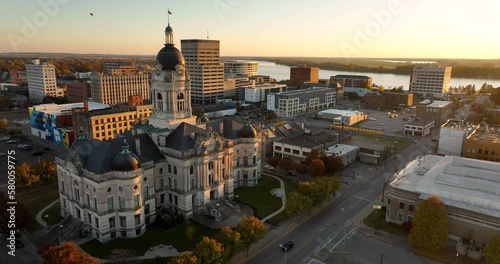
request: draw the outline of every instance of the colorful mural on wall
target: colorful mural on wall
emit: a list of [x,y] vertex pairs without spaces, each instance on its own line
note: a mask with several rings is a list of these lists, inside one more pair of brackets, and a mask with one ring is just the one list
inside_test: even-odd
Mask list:
[[56,123],[56,116],[34,110],[33,108],[29,108],[30,120],[31,127],[39,130],[45,132],[45,139],[54,142],[59,145],[63,145],[65,147],[69,147],[69,137],[67,131],[62,128],[57,128]]

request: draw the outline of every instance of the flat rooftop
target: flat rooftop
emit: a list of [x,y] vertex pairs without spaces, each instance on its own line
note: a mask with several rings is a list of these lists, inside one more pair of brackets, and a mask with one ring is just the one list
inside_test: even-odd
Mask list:
[[327,149],[326,152],[328,153],[337,155],[342,154],[348,153],[357,149],[359,149],[359,147],[350,145],[342,144],[337,144]]
[[425,105],[427,107],[432,107],[441,108],[446,106],[450,104],[452,104],[452,102],[448,101],[442,101],[436,100],[432,102],[428,99],[426,99],[420,102],[421,105]]
[[420,194],[420,199],[426,199],[433,195],[437,195],[446,205],[495,217],[500,217],[500,167],[497,162],[488,161],[450,156],[425,155],[412,161],[403,169],[397,173],[396,179],[389,184],[393,187]]
[[441,126],[443,128],[448,128],[456,130],[467,130],[476,128],[479,126],[470,123],[463,120],[449,119],[446,123]]
[[414,120],[407,123],[404,125],[419,126],[425,126],[433,122],[436,122],[433,120],[429,120],[424,119],[420,120]]
[[296,95],[306,94],[311,92],[312,91],[333,90],[332,91],[332,92],[336,91],[336,89],[329,87],[310,87],[306,89],[301,89],[297,90],[289,91],[281,93],[281,95],[291,96]]
[[284,88],[288,87],[284,84],[278,84],[266,83],[262,83],[264,84],[247,85],[243,85],[238,88],[242,88],[259,89],[265,89],[280,88]]
[[286,144],[297,146],[300,146],[308,148],[313,148],[320,145],[330,142],[334,142],[334,135],[336,135],[336,133],[332,133],[322,132],[323,133],[310,135],[311,134],[303,134],[295,136],[291,138],[288,138],[278,141]]
[[369,76],[361,75],[337,75],[329,77],[332,78],[337,78],[354,79],[364,79],[366,80],[370,78]]
[[[58,115],[70,113],[73,108],[83,108],[85,103],[81,102],[80,103],[60,104],[42,104],[31,107],[29,108],[31,109],[53,115],[57,116]],[[93,102],[88,102],[88,105],[89,111],[98,110],[103,109],[110,108],[110,105]]]
[[363,114],[363,112],[357,111],[342,110],[336,109],[326,109],[328,110],[319,111],[318,114],[320,115],[325,114],[329,114],[343,116],[355,116],[361,114]]
[[[468,137],[468,139],[485,141],[489,141],[493,143],[500,143],[500,127],[484,126],[480,126],[475,132]],[[500,168],[500,163],[499,166]]]

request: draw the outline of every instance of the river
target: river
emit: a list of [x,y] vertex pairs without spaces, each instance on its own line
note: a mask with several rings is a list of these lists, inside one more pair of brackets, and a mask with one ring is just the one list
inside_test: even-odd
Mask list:
[[[356,75],[365,75],[371,77],[376,85],[383,85],[387,89],[403,85],[404,89],[407,90],[409,86],[410,76],[408,75],[400,75],[381,73],[374,73],[354,72],[342,71],[326,70],[320,69],[319,74],[321,79],[328,79],[332,76],[341,74]],[[273,62],[265,61],[258,61],[259,65],[259,74],[264,75],[269,75],[278,80],[282,80],[289,79],[290,73],[290,67],[285,65],[280,65]],[[452,87],[465,86],[471,84],[475,85],[477,92],[485,82],[494,86],[495,87],[500,87],[500,80],[486,79],[456,78],[452,77],[450,83]]]

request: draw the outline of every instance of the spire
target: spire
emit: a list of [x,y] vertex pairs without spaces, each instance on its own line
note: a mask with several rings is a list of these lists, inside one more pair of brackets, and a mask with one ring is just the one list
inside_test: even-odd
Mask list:
[[165,45],[171,44],[172,45],[174,44],[173,35],[173,31],[172,27],[171,27],[169,22],[169,18],[172,13],[171,13],[168,8],[167,18],[168,22],[167,28],[166,26],[165,31]]
[[124,139],[122,144],[121,147],[121,152],[119,153],[124,154],[129,154],[130,152],[128,142],[127,144],[126,139]]

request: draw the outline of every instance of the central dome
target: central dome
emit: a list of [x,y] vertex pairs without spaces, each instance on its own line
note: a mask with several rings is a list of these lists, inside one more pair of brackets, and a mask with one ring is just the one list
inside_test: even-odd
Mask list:
[[140,165],[138,157],[133,153],[129,150],[129,146],[125,139],[121,146],[121,151],[116,157],[114,160],[113,164],[113,168],[115,171],[119,171],[123,172],[128,171],[134,171],[140,168]]
[[158,53],[156,59],[157,62],[161,64],[163,68],[162,69],[163,71],[167,70],[168,71],[175,71],[175,66],[179,64],[185,65],[185,61],[183,56],[181,52],[172,44],[165,44],[165,48],[164,46]]

